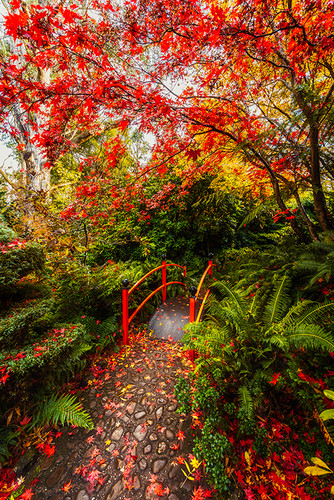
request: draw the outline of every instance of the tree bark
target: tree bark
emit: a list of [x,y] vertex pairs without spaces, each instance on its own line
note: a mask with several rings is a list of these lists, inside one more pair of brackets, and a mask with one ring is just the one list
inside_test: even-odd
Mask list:
[[317,218],[321,226],[324,231],[329,231],[334,229],[333,222],[329,214],[321,182],[320,167],[319,142],[319,136],[318,123],[310,124],[310,153],[311,159],[310,163],[311,169],[310,173],[311,175],[312,187],[314,203],[314,207]]
[[295,185],[292,191],[294,197],[296,201],[302,217],[308,228],[311,237],[313,241],[319,241],[319,237],[314,226],[314,225],[308,216],[300,199],[297,187]]
[[[282,211],[284,211],[288,210],[281,195],[280,190],[279,183],[275,176],[269,170],[270,179],[272,184],[275,197],[279,207]],[[295,219],[290,219],[289,223],[291,227],[298,237],[302,242],[307,243],[309,242],[309,240],[303,232],[298,223]]]

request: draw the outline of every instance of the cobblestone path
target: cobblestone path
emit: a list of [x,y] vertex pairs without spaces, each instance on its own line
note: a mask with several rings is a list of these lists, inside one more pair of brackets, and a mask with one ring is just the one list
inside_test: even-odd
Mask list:
[[197,480],[188,480],[182,470],[187,471],[185,461],[190,465],[191,456],[192,430],[189,422],[176,411],[178,406],[173,393],[176,378],[189,370],[190,364],[178,343],[143,338],[119,354],[111,358],[107,367],[95,370],[89,379],[83,405],[89,411],[96,427],[92,430],[76,428],[64,428],[60,436],[54,439],[55,451],[48,459],[42,454],[30,469],[30,481],[36,476],[39,480],[32,489],[34,500],[118,500],[135,499],[190,500],[196,490],[209,488],[200,476],[201,468],[197,468]]

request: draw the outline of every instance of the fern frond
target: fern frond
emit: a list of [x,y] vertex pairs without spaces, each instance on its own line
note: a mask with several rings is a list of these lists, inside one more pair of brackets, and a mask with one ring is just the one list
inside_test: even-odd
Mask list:
[[232,336],[236,334],[240,334],[243,335],[243,333],[247,328],[247,324],[245,319],[245,315],[240,313],[240,309],[236,307],[234,303],[231,303],[226,300],[220,302],[214,299],[211,299],[210,304],[207,309],[206,318],[211,326],[214,328],[217,328],[224,331],[226,336]]
[[267,305],[263,317],[265,328],[269,328],[272,324],[280,321],[284,316],[289,306],[291,300],[287,292],[290,287],[290,279],[286,274],[278,283],[274,290],[273,296]]
[[244,385],[238,388],[238,398],[239,404],[241,409],[243,409],[248,418],[252,418],[254,414],[254,403],[253,398],[247,386]]
[[300,260],[294,265],[293,270],[294,274],[300,275],[300,274],[308,276],[313,276],[317,271],[319,266],[318,262],[311,260]]
[[291,332],[286,332],[285,335],[289,343],[293,346],[298,348],[303,347],[331,352],[334,352],[334,338],[332,334],[326,331],[318,325],[310,324],[303,324],[298,326]]
[[328,282],[330,278],[334,273],[334,253],[332,252],[326,257],[326,261],[319,266],[318,264],[318,271],[313,277],[310,282],[310,284],[314,284],[316,282],[321,278],[326,278],[324,279]]
[[296,322],[296,326],[300,325],[305,324],[317,323],[319,320],[323,322],[324,315],[330,313],[334,313],[334,306],[333,302],[324,302],[326,303],[317,304],[305,311],[305,312]]
[[52,423],[56,424],[60,423],[61,425],[68,424],[91,429],[95,427],[89,414],[84,410],[79,402],[77,402],[75,396],[67,395],[60,395],[54,394],[47,400],[40,404],[33,422],[34,425],[40,425]]
[[188,348],[195,348],[199,354],[204,355],[209,354],[213,356],[220,356],[220,360],[223,355],[222,345],[226,345],[230,343],[232,339],[231,331],[226,327],[220,327],[213,326],[210,322],[206,321],[194,327],[194,324],[187,325],[185,334],[181,341],[186,343]]
[[223,297],[227,297],[231,299],[236,307],[238,308],[241,314],[245,314],[247,309],[246,308],[246,304],[242,292],[239,291],[241,290],[236,290],[228,286],[222,281],[218,281],[212,285],[211,289],[215,291],[215,289],[219,291]]
[[268,197],[262,202],[258,205],[246,216],[238,227],[237,230],[238,231],[245,225],[249,224],[251,222],[261,213],[265,210],[266,210],[268,202],[272,200],[274,198],[272,197]]
[[286,325],[291,326],[295,325],[299,320],[310,312],[310,307],[315,304],[312,300],[304,300],[298,302],[292,306],[284,317],[279,324],[281,328],[280,329]]
[[232,341],[233,337],[231,330],[226,327],[221,327],[218,329],[211,329],[209,334],[204,336],[203,339],[206,347],[213,356],[222,356],[223,351],[222,349],[222,345],[228,345]]
[[275,346],[285,352],[288,350],[290,344],[285,336],[279,334],[275,334],[264,340],[267,342]]

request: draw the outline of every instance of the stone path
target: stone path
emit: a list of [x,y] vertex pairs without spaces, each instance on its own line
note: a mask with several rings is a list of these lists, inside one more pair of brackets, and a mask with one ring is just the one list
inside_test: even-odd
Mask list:
[[[40,480],[32,488],[34,500],[118,500],[135,499],[152,500],[160,498],[164,500],[191,500],[195,488],[209,488],[204,480],[198,477],[196,481],[187,479],[182,470],[187,471],[184,459],[189,465],[191,459],[192,429],[185,417],[176,412],[178,406],[173,391],[176,378],[189,370],[190,364],[178,343],[144,338],[109,360],[108,366],[101,368],[97,367],[89,378],[83,404],[89,410],[95,425],[94,430],[66,428],[54,439],[55,453],[48,458],[43,455],[31,458],[31,463],[19,465],[17,473],[26,476],[26,485],[36,477]],[[201,466],[197,471],[199,477]]]

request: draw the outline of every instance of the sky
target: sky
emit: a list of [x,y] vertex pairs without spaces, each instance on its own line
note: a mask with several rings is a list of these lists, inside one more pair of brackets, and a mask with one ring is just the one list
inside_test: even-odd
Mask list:
[[[17,165],[17,163],[13,156],[9,158],[8,157],[12,154],[12,150],[7,147],[0,137],[0,168],[4,168],[7,172],[9,170],[11,166]],[[0,0],[0,36],[2,36],[3,32],[3,16],[6,12],[6,10],[4,6],[2,1]],[[5,159],[8,158],[7,160]]]
[[15,158],[14,159],[13,151],[6,146],[3,141],[0,140],[0,168],[1,168],[7,171],[11,170],[13,167],[17,167],[17,162]]

